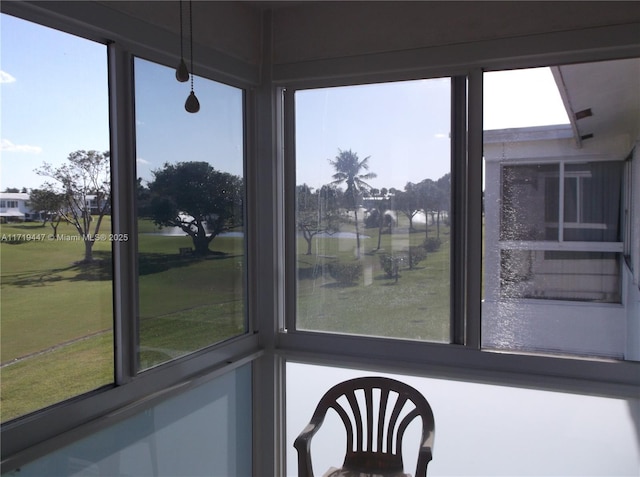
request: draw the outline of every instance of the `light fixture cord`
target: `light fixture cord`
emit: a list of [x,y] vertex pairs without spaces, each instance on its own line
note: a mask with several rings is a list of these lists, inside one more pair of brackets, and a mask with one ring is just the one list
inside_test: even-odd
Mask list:
[[193,58],[193,30],[192,7],[192,0],[189,0],[189,17],[190,39],[190,57],[191,69],[190,73],[191,88],[191,92],[193,92],[194,75]]
[[180,54],[182,60],[184,58],[183,49],[183,0],[180,0],[179,4],[180,10]]

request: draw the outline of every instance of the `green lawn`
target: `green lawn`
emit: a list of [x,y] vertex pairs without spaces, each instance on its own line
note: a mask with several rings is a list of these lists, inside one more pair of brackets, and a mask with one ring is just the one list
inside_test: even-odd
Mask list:
[[[112,284],[110,242],[99,242],[94,248],[97,264],[78,265],[83,256],[83,243],[78,241],[31,240],[0,243],[1,293],[1,388],[3,421],[113,382]],[[314,238],[315,255],[307,256],[304,240],[299,240],[298,327],[304,329],[444,341],[449,339],[449,229],[443,226],[441,230],[442,246],[413,269],[401,268],[398,280],[386,278],[380,264],[379,253],[396,252],[424,242],[424,232],[383,234],[381,251],[373,251],[377,244],[377,229],[363,229],[363,257],[364,275],[353,285],[339,285],[321,266],[329,262],[354,262],[355,239]],[[180,255],[179,248],[193,246],[189,237],[154,235],[155,227],[150,221],[139,221],[139,273],[140,363],[143,369],[242,333],[245,329],[243,239],[236,237],[216,237],[209,248],[216,253],[203,258]],[[51,229],[34,223],[1,225],[0,234],[49,234]],[[67,225],[60,225],[61,235],[74,235],[75,231]],[[107,218],[102,230],[108,232],[110,224]],[[435,229],[430,228],[429,235],[435,237]]]
[[[95,243],[94,256],[101,260],[92,265],[79,265],[85,251],[82,241],[56,241],[46,238],[52,230],[35,223],[0,225],[0,234],[9,239],[29,234],[33,239],[0,242],[1,292],[0,310],[2,322],[0,356],[2,364],[1,375],[2,421],[113,382],[113,314],[112,309],[111,244],[107,242]],[[145,368],[244,332],[243,252],[241,239],[223,237],[214,239],[211,249],[219,252],[203,259],[179,255],[179,248],[191,246],[190,238],[181,236],[166,237],[141,233],[139,241],[140,257],[140,367]],[[75,235],[75,230],[62,224],[58,231],[61,236]],[[140,221],[140,230],[152,232],[154,227],[150,222]],[[108,233],[110,226],[108,218],[100,231]],[[40,235],[45,234],[45,240],[32,240]]]
[[[400,267],[398,280],[386,277],[380,263],[380,253],[400,253],[409,247],[423,244],[425,237],[424,229],[409,234],[405,231],[392,234],[383,234],[380,250],[375,250],[377,246],[377,229],[363,229],[362,234],[371,237],[362,239],[363,253],[360,260],[363,266],[363,274],[356,283],[344,285],[336,282],[326,270],[326,264],[333,262],[354,263],[355,239],[333,238],[322,238],[312,247],[320,252],[316,255],[298,255],[298,280],[297,321],[300,329],[437,341],[448,341],[450,337],[450,312],[449,227],[441,227],[440,237],[442,244],[436,252],[428,253],[426,258],[411,269],[406,262]],[[306,243],[302,238],[298,244],[298,251],[306,251]],[[429,237],[436,237],[435,227],[430,226]]]

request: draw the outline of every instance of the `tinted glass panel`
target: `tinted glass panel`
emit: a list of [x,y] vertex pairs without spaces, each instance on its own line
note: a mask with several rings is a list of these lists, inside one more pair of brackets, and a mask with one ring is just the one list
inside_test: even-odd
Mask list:
[[246,329],[245,312],[244,199],[243,90],[198,77],[195,82],[195,91],[202,107],[196,114],[186,112],[184,105],[189,92],[188,83],[177,83],[173,69],[136,58],[135,65],[138,190],[139,290],[140,368],[146,368],[244,333]]
[[2,68],[0,79],[2,86],[2,175],[0,189],[0,230],[1,290],[0,313],[2,318],[1,351],[2,422],[113,382],[112,247],[110,196],[110,173],[107,62],[105,46],[2,14],[1,42]]
[[450,79],[429,80],[300,91],[296,93],[297,299],[297,328],[301,329],[447,342],[450,338],[450,223],[451,199],[450,160]]

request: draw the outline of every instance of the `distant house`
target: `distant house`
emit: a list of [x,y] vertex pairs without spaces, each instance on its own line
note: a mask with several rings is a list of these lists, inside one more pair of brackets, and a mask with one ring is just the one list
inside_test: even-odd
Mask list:
[[29,193],[18,193],[0,192],[0,220],[3,222],[40,220],[40,214],[31,210],[29,206]]
[[[30,208],[29,201],[30,197],[29,193],[18,193],[0,192],[0,220],[3,222],[18,222],[44,220],[39,211],[34,211]],[[96,195],[87,195],[86,199],[92,215],[98,214],[108,200],[102,199],[99,205]],[[107,214],[110,214],[110,207],[107,203]]]

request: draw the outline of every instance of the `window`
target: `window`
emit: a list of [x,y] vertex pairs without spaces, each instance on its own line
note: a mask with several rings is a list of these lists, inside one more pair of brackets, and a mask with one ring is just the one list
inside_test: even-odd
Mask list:
[[[612,162],[576,164],[562,163],[530,166],[507,165],[502,167],[501,244],[501,295],[507,297],[582,300],[601,302],[619,302],[621,298],[619,260],[615,251],[620,249],[620,200],[622,176],[622,162]],[[551,242],[541,248],[534,243],[527,246],[526,241]],[[574,242],[590,242],[579,246]],[[591,242],[599,242],[595,250]],[[561,193],[561,178],[564,185]]]
[[[631,354],[625,337],[633,313],[632,300],[625,303],[623,293],[624,274],[630,273],[622,261],[622,253],[629,240],[630,221],[624,219],[624,193],[628,197],[633,185],[629,179],[624,186],[624,160],[630,153],[631,140],[637,132],[638,105],[628,99],[638,97],[637,69],[638,59],[558,66],[549,68],[485,74],[485,123],[498,124],[500,129],[484,130],[485,172],[485,259],[484,263],[483,344],[488,348],[607,357],[623,359]],[[559,106],[566,110],[566,117],[545,115]],[[527,91],[528,107],[521,104],[522,91]],[[504,107],[507,103],[515,109],[511,112]]]
[[137,177],[139,328],[139,368],[144,369],[246,332],[245,305],[244,173],[243,92],[239,89],[199,77],[194,82],[202,108],[196,115],[185,111],[184,102],[189,92],[188,85],[175,81],[175,69],[135,58]]
[[[107,206],[110,201],[110,179],[107,70],[106,46],[2,14],[2,191],[8,187],[22,190],[32,211],[41,213],[45,222],[24,222],[25,213],[2,225],[3,240],[0,245],[2,293],[0,308],[2,319],[1,366],[2,422],[7,421],[114,382],[112,290],[111,216]],[[102,206],[89,210],[84,200],[91,194],[101,196]],[[2,207],[18,209],[18,200],[3,200]]]
[[449,78],[296,91],[296,217],[297,329],[442,342],[450,342],[451,200],[450,102],[451,88]]
[[[520,250],[500,237],[502,182],[504,168],[524,165],[580,164],[621,161],[638,138],[624,120],[600,122],[633,139],[599,143],[607,148],[592,150],[594,141],[600,141],[603,130],[587,126],[602,110],[575,102],[580,112],[591,107],[594,114],[580,119],[579,149],[592,153],[587,160],[558,152],[541,155],[525,154],[507,141],[493,141],[486,135],[487,163],[499,157],[497,167],[486,167],[486,227],[481,226],[481,66],[539,64],[545,58],[570,61],[624,54],[638,49],[631,37],[633,24],[420,48],[419,38],[409,50],[401,38],[396,49],[319,60],[281,54],[282,40],[292,46],[286,23],[291,12],[253,12],[253,7],[201,6],[224,14],[210,17],[228,24],[250,48],[226,55],[220,37],[197,28],[198,21],[207,23],[210,16],[197,14],[195,41],[208,44],[196,53],[203,75],[235,86],[225,85],[196,76],[195,89],[203,108],[197,115],[185,114],[183,106],[189,86],[175,84],[173,68],[160,65],[177,65],[176,5],[154,6],[153,22],[143,8],[112,2],[88,2],[77,6],[65,2],[2,2],[1,9],[109,43],[109,95],[112,116],[113,230],[131,234],[127,248],[116,242],[108,265],[114,265],[114,293],[108,279],[90,281],[103,299],[89,314],[110,323],[114,306],[116,346],[109,349],[109,359],[115,354],[115,380],[110,362],[108,386],[2,425],[3,472],[29,471],[23,464],[76,440],[82,460],[80,472],[99,472],[91,458],[105,449],[115,451],[102,464],[140,473],[146,442],[128,433],[127,424],[148,423],[150,414],[159,426],[167,424],[184,410],[187,427],[168,426],[142,437],[165,439],[170,447],[185,428],[193,429],[192,421],[210,413],[189,412],[196,407],[195,395],[216,407],[218,421],[232,444],[239,423],[226,411],[238,404],[233,393],[223,393],[217,403],[206,383],[219,369],[221,373],[255,360],[253,426],[247,425],[247,412],[239,412],[243,430],[256,429],[254,472],[261,475],[283,475],[276,462],[283,454],[280,403],[283,356],[330,363],[332,355],[341,367],[362,365],[376,372],[399,372],[423,376],[430,371],[450,385],[466,380],[610,395],[634,396],[637,389],[637,363],[530,356],[529,351],[630,359],[619,338],[639,336],[624,321],[637,323],[637,295],[623,287],[619,303],[533,299],[500,295],[501,250]],[[227,226],[238,226],[217,235],[206,249],[185,235],[167,238],[167,219],[198,218],[183,207],[173,212],[174,194],[160,194],[159,184],[153,185],[165,171],[174,171],[184,163],[209,165],[217,171],[240,178],[248,199],[233,207]],[[315,156],[305,156],[304,131],[322,138],[323,126],[305,127],[305,111],[311,116],[330,118],[320,100],[310,107],[305,101],[346,91],[345,106],[362,91],[377,91],[344,113],[324,122],[334,133],[344,131],[350,137],[327,141]],[[344,150],[368,159],[372,179],[362,178],[373,189],[344,201],[346,183],[325,187],[340,179],[330,164]],[[560,220],[570,197],[560,193],[565,184],[558,168],[558,230],[606,224],[577,212],[584,209],[584,184],[568,184],[575,209],[567,208],[567,215],[575,210],[575,222]],[[298,157],[281,164],[277,134],[279,111],[273,103],[279,87],[296,99],[297,122],[289,123],[283,139],[298,139],[284,154]],[[3,181],[8,175],[9,154],[39,154],[41,160],[48,151],[3,129]],[[328,264],[348,258],[364,264],[356,285],[345,284],[331,276]],[[458,329],[480,327],[480,251],[485,233],[486,262],[496,274],[482,276],[486,292],[482,306],[482,344],[479,329],[459,340]],[[423,206],[406,201],[410,214],[416,213],[413,233],[410,216],[397,218],[408,184],[426,184]],[[304,228],[317,207],[312,252],[328,263],[305,263],[308,243]],[[122,431],[133,445],[120,454],[115,447],[93,445]],[[18,304],[21,312],[56,285],[57,275]],[[442,388],[442,403],[451,403],[451,396],[477,395],[478,387]],[[58,116],[36,129],[40,115],[28,115],[35,131],[52,129],[60,115],[74,117],[57,105],[51,106]],[[556,343],[531,344],[540,326],[558,331]],[[614,78],[638,84],[632,68],[621,69],[620,64],[606,63],[617,72]],[[417,124],[421,128],[416,141],[428,147],[407,147],[411,141],[402,139]],[[2,273],[3,319],[7,291],[22,291],[4,278],[15,279]],[[367,141],[351,141],[354,124],[366,125]],[[29,244],[0,244],[4,268],[5,250],[26,251]],[[81,203],[99,207],[106,203],[90,191]],[[36,37],[32,34],[2,40],[3,51],[18,38],[25,43]],[[3,115],[7,114],[8,90],[20,82],[3,84]],[[629,284],[628,268],[618,260],[622,285]],[[108,144],[91,141],[86,150],[108,151]],[[43,90],[50,78],[50,69],[36,75]],[[423,242],[427,257],[416,263],[415,248]],[[527,238],[508,240],[536,246],[548,241]],[[455,79],[398,81],[456,74]],[[159,470],[178,469],[181,463],[158,457],[168,465]],[[36,474],[52,462],[45,459],[29,469]],[[22,54],[34,66],[49,59]],[[584,247],[584,241],[562,241],[562,247]],[[602,76],[579,71],[580,80],[595,80]],[[571,345],[588,338],[578,349],[568,346],[566,337],[576,334]],[[100,112],[92,102],[75,113]],[[328,88],[328,85],[369,82],[377,84]],[[299,318],[278,332],[281,318]],[[263,43],[273,45],[273,55],[261,55]],[[209,221],[214,223],[222,214],[204,210]],[[625,472],[628,460],[609,459]],[[638,104],[632,91],[622,106]],[[48,395],[34,385],[26,388],[31,394]],[[79,289],[72,299],[86,299],[86,289]],[[450,182],[449,204],[440,193]],[[73,64],[89,67],[89,54]],[[571,307],[573,313],[560,315],[557,306]],[[248,28],[236,28],[237,12]],[[501,395],[514,403],[521,394]],[[256,328],[245,322],[248,308]],[[86,276],[75,279],[74,286],[83,286]],[[434,88],[434,95],[422,95],[421,89]],[[190,459],[187,469],[196,469],[197,459]],[[53,214],[44,214],[48,231]],[[170,414],[155,413],[158,403]],[[603,242],[589,241],[588,246],[597,249]],[[336,276],[350,278],[349,267]],[[170,406],[168,397],[184,394]],[[73,364],[87,366],[84,355]],[[637,192],[637,168],[631,186]],[[610,78],[596,92],[612,86]],[[73,322],[86,325],[84,314]],[[399,170],[390,173],[386,165],[391,163]],[[166,180],[167,189],[181,182]],[[281,175],[291,174],[282,188]],[[404,220],[406,231],[393,224]],[[379,138],[384,147],[370,147]],[[628,247],[637,256],[637,242]],[[522,119],[527,113],[504,116]],[[55,307],[38,306],[52,314]],[[513,468],[506,465],[501,470],[513,474]],[[198,393],[186,393],[204,384]]]

